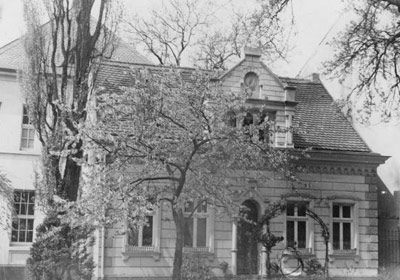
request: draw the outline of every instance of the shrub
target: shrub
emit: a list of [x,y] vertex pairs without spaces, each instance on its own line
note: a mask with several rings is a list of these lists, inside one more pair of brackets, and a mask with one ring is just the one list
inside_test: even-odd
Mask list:
[[27,266],[29,273],[29,278],[33,280],[70,280],[75,279],[90,280],[93,273],[94,263],[88,249],[93,244],[92,229],[88,227],[84,227],[80,226],[72,229],[68,224],[63,222],[57,213],[50,213],[45,219],[43,223],[37,227],[37,237],[30,250],[30,257],[27,261]]
[[198,256],[193,256],[192,258],[186,257],[183,262],[182,269],[182,279],[185,280],[207,280],[212,279],[212,275],[208,265],[207,264],[207,260]]

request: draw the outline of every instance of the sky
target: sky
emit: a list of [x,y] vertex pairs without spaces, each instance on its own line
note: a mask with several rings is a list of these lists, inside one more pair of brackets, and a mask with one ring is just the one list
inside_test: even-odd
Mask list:
[[[329,40],[348,23],[352,15],[346,10],[344,1],[338,0],[295,0],[290,8],[293,13],[295,21],[294,31],[295,35],[292,42],[293,48],[286,61],[281,61],[270,67],[276,74],[283,76],[294,77],[300,73],[302,76],[321,71],[321,62],[325,61],[332,55],[332,51],[328,44]],[[400,189],[400,147],[395,141],[400,138],[400,126],[394,123],[386,124],[377,123],[367,127],[356,123],[354,125],[362,137],[373,151],[388,156],[393,156],[389,161],[378,169],[378,173],[391,191]],[[0,0],[0,46],[20,37],[24,30],[24,24],[21,0]],[[153,8],[160,4],[160,0],[123,0],[127,14],[146,14]],[[252,0],[217,0],[221,7],[217,18],[224,20],[224,11],[230,9],[233,4],[238,9],[246,9]],[[335,98],[339,98],[342,90],[337,87],[336,81],[330,81],[322,79],[330,92]]]

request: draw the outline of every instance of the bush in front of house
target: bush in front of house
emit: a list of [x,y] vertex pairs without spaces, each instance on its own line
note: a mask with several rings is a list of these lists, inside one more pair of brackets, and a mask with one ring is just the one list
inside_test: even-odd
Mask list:
[[92,229],[81,225],[73,228],[67,223],[63,221],[58,213],[53,212],[48,215],[42,224],[37,227],[37,237],[31,248],[30,257],[27,261],[28,275],[28,280],[70,280],[75,279],[90,280],[92,276],[94,265],[91,254],[88,250],[93,245]]

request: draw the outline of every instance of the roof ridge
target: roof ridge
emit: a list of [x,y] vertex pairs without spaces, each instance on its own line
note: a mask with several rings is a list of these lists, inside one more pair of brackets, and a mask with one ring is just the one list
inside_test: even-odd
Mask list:
[[11,41],[0,47],[0,55],[2,54],[6,51],[7,51],[9,46],[14,43],[21,39],[22,35],[21,37],[19,37]]

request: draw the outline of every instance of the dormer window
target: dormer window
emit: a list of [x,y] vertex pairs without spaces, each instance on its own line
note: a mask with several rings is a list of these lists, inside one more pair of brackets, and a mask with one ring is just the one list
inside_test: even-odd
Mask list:
[[227,116],[226,121],[228,125],[228,126],[233,127],[237,127],[237,117],[235,113],[231,111],[227,113]]
[[244,79],[244,83],[243,85],[244,91],[247,97],[252,98],[259,98],[259,78],[257,74],[253,72],[249,72],[245,75]]
[[248,114],[247,112],[243,120],[243,127],[249,126],[253,124],[253,116],[252,114],[248,112]]
[[260,116],[259,120],[259,124],[258,124],[260,128],[259,131],[259,137],[260,141],[263,141],[268,143],[273,144],[274,126],[276,114],[275,112],[263,112]]

